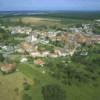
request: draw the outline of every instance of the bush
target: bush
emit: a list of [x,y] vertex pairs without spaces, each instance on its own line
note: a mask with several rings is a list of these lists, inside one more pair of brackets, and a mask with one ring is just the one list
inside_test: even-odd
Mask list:
[[28,94],[24,94],[23,96],[23,100],[32,100],[32,97]]
[[31,86],[26,82],[22,85],[24,85],[24,90],[26,90],[27,91],[28,89],[29,91]]
[[52,85],[47,85],[42,88],[42,92],[44,99],[45,100],[66,100],[66,97],[65,92],[60,86],[55,84],[50,84]]
[[4,60],[4,58],[2,54],[0,54],[0,62],[3,62]]

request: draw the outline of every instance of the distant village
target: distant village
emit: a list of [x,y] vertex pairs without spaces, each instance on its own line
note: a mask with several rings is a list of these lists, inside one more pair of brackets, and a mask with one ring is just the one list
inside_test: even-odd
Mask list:
[[[30,27],[15,26],[11,26],[7,27],[0,25],[0,29],[1,28],[9,32],[13,36],[14,40],[18,40],[21,42],[18,44],[13,46],[8,44],[9,45],[2,44],[1,42],[0,47],[0,53],[2,53],[4,57],[9,59],[10,55],[14,53],[19,54],[20,54],[20,57],[19,62],[22,63],[28,62],[28,60],[27,56],[29,56],[33,58],[33,63],[37,65],[43,66],[46,63],[40,58],[48,57],[53,58],[62,57],[71,56],[76,52],[77,48],[81,47],[81,45],[92,45],[96,43],[100,44],[100,35],[95,35],[92,30],[93,26],[89,24],[82,24],[81,27],[72,27],[67,29],[67,32],[65,29],[61,30],[57,30],[51,29],[46,31],[34,30]],[[7,73],[15,69],[15,64],[4,64],[0,66],[1,70]],[[88,55],[88,53],[85,49],[80,55]],[[16,38],[16,35],[26,35],[22,37],[18,36]]]

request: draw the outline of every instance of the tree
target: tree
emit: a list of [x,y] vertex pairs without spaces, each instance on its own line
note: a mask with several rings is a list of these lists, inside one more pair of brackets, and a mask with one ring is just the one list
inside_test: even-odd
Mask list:
[[25,93],[23,96],[23,100],[32,100],[32,97],[28,94]]
[[51,85],[47,85],[43,87],[42,88],[42,92],[44,99],[45,100],[66,100],[66,97],[65,92],[59,85],[55,84],[49,84]]
[[17,95],[19,95],[19,88],[15,88],[14,90]]
[[4,58],[2,54],[0,54],[0,61],[3,62],[4,60]]

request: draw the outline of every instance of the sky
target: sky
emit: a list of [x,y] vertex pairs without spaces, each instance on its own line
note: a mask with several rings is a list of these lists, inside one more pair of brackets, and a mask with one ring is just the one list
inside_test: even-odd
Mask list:
[[10,11],[14,10],[12,11],[27,10],[89,10],[87,11],[92,10],[100,10],[100,0],[0,0],[0,11]]

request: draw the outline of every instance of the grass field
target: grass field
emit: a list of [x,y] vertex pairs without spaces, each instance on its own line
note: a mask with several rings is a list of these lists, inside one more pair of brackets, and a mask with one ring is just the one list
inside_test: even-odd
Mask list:
[[[14,16],[7,18],[0,18],[5,24],[8,24],[8,23],[11,24],[11,23],[16,24],[23,25],[27,24],[30,25],[28,24],[35,25],[40,25],[38,26],[43,25],[51,26],[58,25],[62,25],[61,22],[61,20],[59,19],[48,18],[36,17],[32,16],[34,17],[29,16],[25,17],[27,16],[22,17],[18,16],[20,17],[12,17]],[[6,23],[5,23],[5,22],[6,22]]]
[[[12,16],[10,17],[6,18],[8,17],[0,18],[1,22],[2,21],[6,24],[17,25],[15,24],[20,25],[28,25],[41,26],[52,27],[57,26],[55,27],[61,28],[66,27],[70,25],[75,25],[80,24],[91,23],[94,21],[92,20],[86,19],[88,20],[84,19],[78,19],[74,18],[76,19],[69,17],[70,18],[64,17],[65,18],[61,17],[57,16],[59,17],[46,17],[45,19],[45,16],[39,16],[41,17],[37,16],[39,17],[33,16],[14,16],[16,17]],[[38,30],[38,27],[37,28]]]
[[[31,85],[32,83],[31,79],[30,79],[23,74],[19,72],[16,72],[8,75],[2,75],[2,73],[0,73],[0,100],[22,100],[23,86],[24,78],[27,79],[27,80]],[[18,91],[15,90],[18,89]]]

